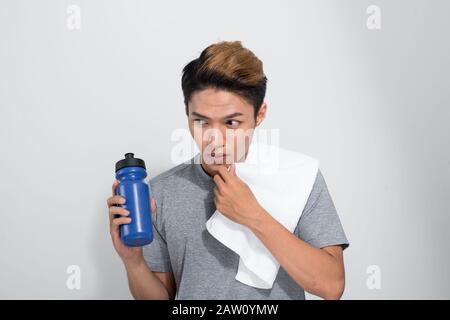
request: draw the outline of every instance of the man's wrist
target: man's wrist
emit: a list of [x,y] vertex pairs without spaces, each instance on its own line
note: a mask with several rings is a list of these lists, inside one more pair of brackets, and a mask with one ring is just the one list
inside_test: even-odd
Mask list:
[[125,267],[128,271],[141,268],[144,264],[145,266],[145,260],[142,255],[140,258],[129,259],[125,260],[124,258],[123,262],[125,266]]
[[262,207],[246,225],[254,234],[258,236],[258,235],[263,233],[265,228],[270,221],[271,217],[271,215],[266,211]]

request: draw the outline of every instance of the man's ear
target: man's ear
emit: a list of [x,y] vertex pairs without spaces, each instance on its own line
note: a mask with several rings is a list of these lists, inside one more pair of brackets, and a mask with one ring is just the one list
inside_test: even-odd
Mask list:
[[259,126],[265,118],[266,116],[267,108],[267,104],[265,101],[261,106],[261,107],[257,115],[256,120],[256,126]]

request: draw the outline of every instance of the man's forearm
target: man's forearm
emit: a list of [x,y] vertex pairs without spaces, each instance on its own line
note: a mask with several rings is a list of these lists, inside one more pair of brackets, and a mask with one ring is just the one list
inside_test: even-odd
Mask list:
[[342,294],[344,283],[344,278],[343,265],[331,254],[321,249],[315,247],[298,238],[272,217],[271,215],[264,211],[258,220],[255,220],[247,225],[262,242],[280,264],[299,286],[311,293],[327,299],[338,299]]
[[129,264],[125,264],[128,280],[130,290],[134,298],[139,300],[143,299],[158,300],[169,300],[169,295],[167,290],[163,283],[156,277],[147,265],[144,260],[139,263],[131,265]]

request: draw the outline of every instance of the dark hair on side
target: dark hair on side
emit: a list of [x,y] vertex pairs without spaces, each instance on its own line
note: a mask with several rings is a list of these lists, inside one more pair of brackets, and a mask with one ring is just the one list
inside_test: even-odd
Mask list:
[[213,88],[225,90],[232,92],[240,96],[253,105],[255,119],[261,107],[265,97],[266,89],[267,79],[263,71],[263,63],[249,50],[243,47],[240,41],[228,42],[224,41],[209,46],[201,52],[199,58],[193,60],[186,65],[183,69],[182,80],[182,87],[186,109],[186,114],[188,114],[188,104],[194,92],[203,90],[209,88]]

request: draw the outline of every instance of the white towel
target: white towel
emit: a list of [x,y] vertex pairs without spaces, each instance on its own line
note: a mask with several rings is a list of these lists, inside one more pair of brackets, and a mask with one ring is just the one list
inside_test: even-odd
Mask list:
[[[309,156],[252,140],[245,162],[236,163],[236,173],[239,178],[248,184],[260,205],[285,227],[291,232],[295,230],[314,183],[318,171],[319,161]],[[263,289],[271,289],[279,269],[280,265],[270,252],[250,229],[229,219],[217,210],[206,223],[206,228],[215,238],[240,256],[238,269],[235,279],[247,285]]]

